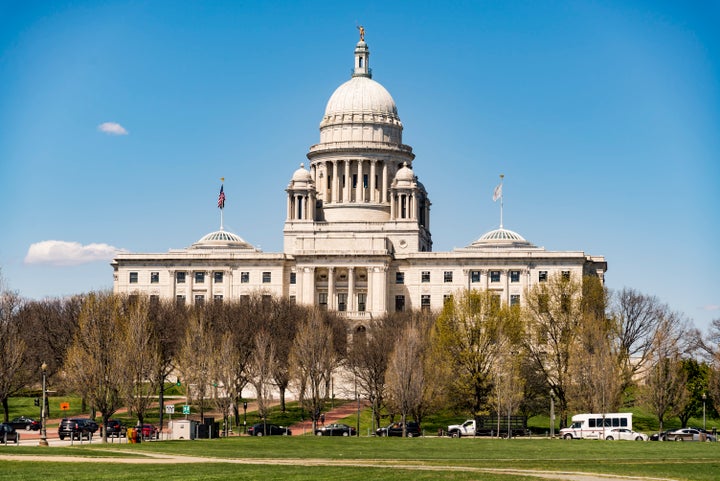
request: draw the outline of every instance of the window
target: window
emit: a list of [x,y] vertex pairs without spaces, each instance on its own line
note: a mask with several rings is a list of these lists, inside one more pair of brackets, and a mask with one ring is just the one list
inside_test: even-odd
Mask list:
[[563,271],[562,270],[561,275],[564,280],[569,280],[570,278],[570,271]]
[[453,282],[453,272],[451,271],[445,271],[444,274],[444,281],[445,283],[449,283]]
[[345,293],[340,293],[337,295],[338,303],[338,311],[343,312],[347,311],[347,294]]
[[510,305],[512,306],[516,306],[520,304],[520,295],[514,294],[510,296]]
[[400,312],[404,311],[405,307],[405,296],[403,295],[396,295],[395,298],[395,311]]
[[149,297],[150,302],[152,305],[156,305],[160,300],[160,296],[156,294],[151,294]]
[[195,283],[201,284],[199,283],[204,283],[205,276],[205,272],[195,272],[194,275]]
[[200,294],[198,294],[194,296],[195,304],[200,305],[204,304],[205,298],[205,296]]
[[217,294],[216,293],[213,297],[214,302],[217,303],[222,303],[223,301],[223,295]]
[[318,294],[318,305],[319,305],[321,309],[325,310],[327,309],[328,295],[327,293],[323,292],[322,292]]
[[159,272],[151,272],[150,277],[150,282],[153,283],[159,283]]
[[479,271],[471,271],[471,282],[474,283],[480,282],[481,278],[481,272]]
[[404,284],[404,273],[402,272],[396,272],[396,284]]
[[445,306],[448,302],[452,302],[453,300],[453,295],[451,294],[445,294],[443,297],[443,303]]
[[539,271],[539,276],[538,278],[539,282],[546,282],[547,280],[547,271]]
[[176,275],[176,281],[178,284],[185,283],[186,272],[177,272]]
[[421,298],[421,310],[425,311],[429,311],[430,309],[431,300],[430,295],[422,295]]
[[271,283],[271,272],[266,271],[262,273],[262,283]]
[[214,278],[214,282],[217,283],[223,283],[224,273],[220,271],[217,271],[213,273]]
[[429,283],[430,281],[430,272],[428,271],[422,271],[421,276],[421,282],[424,283]]
[[136,272],[130,272],[129,275],[129,283],[138,283],[138,273]]
[[511,283],[516,283],[520,281],[520,271],[510,271],[510,279]]
[[185,295],[177,295],[176,298],[176,304],[179,305],[184,305],[186,300],[186,299]]
[[494,294],[491,297],[491,308],[495,310],[499,309],[501,304],[501,299],[500,295]]
[[249,272],[241,272],[241,283],[249,283]]
[[365,312],[366,308],[366,297],[367,297],[365,293],[359,293],[357,296],[358,307],[358,311],[361,312]]
[[250,296],[245,294],[241,294],[240,297],[240,303],[243,304],[248,303],[250,299]]
[[494,270],[490,272],[490,280],[492,283],[496,283],[500,282],[500,277],[501,275],[500,271],[496,270]]
[[291,272],[290,275],[290,284],[296,284],[296,274],[295,272]]
[[293,296],[289,296],[289,299],[292,304],[296,304],[296,296],[292,295]]

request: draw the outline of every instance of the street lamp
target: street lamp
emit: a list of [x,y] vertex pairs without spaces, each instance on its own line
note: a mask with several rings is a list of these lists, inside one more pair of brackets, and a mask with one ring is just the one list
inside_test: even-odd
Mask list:
[[702,394],[703,406],[703,430],[707,429],[706,428],[706,402],[707,396],[705,392]]
[[41,420],[41,438],[39,442],[39,446],[48,446],[46,427],[46,377],[47,365],[44,361],[41,366],[42,374],[42,397]]
[[247,434],[247,428],[246,424],[247,418],[247,407],[248,403],[245,401],[243,402],[244,420],[243,422],[244,426],[244,433]]

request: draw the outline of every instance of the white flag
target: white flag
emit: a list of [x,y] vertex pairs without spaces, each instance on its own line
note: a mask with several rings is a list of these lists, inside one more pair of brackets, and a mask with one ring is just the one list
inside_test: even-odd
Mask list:
[[502,195],[502,183],[499,183],[494,190],[493,196],[493,200],[494,202],[498,200]]

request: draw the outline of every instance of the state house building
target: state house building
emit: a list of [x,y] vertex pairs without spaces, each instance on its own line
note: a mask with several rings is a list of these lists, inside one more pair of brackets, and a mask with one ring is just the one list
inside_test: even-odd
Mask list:
[[284,241],[282,253],[265,253],[224,229],[208,234],[187,248],[160,253],[122,253],[113,260],[115,293],[142,293],[189,304],[215,300],[238,300],[255,293],[288,297],[299,304],[314,305],[340,312],[355,321],[407,309],[441,309],[445,298],[462,289],[490,290],[506,304],[522,304],[526,290],[554,275],[596,275],[602,280],[607,267],[606,259],[579,251],[548,251],[531,243],[515,232],[501,227],[486,233],[468,246],[448,252],[432,252],[431,205],[428,193],[412,170],[415,156],[411,147],[402,143],[403,127],[393,98],[383,86],[371,78],[368,47],[362,35],[354,50],[354,67],[351,79],[339,86],[329,99],[320,126],[320,141],[308,150],[309,169],[302,165],[293,173],[287,188],[287,214],[283,231]]

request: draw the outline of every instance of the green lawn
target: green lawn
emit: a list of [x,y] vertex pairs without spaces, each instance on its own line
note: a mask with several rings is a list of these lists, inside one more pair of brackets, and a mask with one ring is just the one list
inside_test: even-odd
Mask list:
[[[72,463],[0,460],[0,479],[56,479],[63,480],[152,478],[156,481],[175,479],[276,479],[305,480],[342,479],[355,480],[396,479],[401,476],[423,479],[515,481],[521,479],[534,479],[524,476],[485,472],[477,469],[509,469],[583,472],[682,480],[716,480],[720,471],[720,443],[703,443],[611,442],[583,440],[516,439],[512,440],[431,438],[402,439],[394,438],[323,438],[304,436],[252,438],[241,437],[212,440],[149,442],[138,445],[120,444],[87,446],[70,448],[0,447],[0,454],[47,455],[68,459],[69,455],[103,457],[99,462],[84,461]],[[114,464],[109,459],[118,456],[121,451],[135,457],[148,453],[208,458],[206,462],[191,464],[180,461],[170,464],[155,462],[148,464]],[[311,460],[315,463],[352,463],[346,466],[303,465],[303,460]],[[243,464],[232,463],[227,460],[242,460]]]

